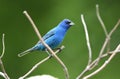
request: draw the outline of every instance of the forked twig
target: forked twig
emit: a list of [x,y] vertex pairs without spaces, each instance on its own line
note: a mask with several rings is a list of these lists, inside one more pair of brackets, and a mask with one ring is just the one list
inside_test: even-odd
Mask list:
[[103,54],[104,51],[106,47],[110,40],[111,36],[120,24],[120,20],[118,20],[118,21],[111,31],[109,33],[107,36],[105,41],[103,45],[98,58],[99,58],[97,62],[98,64],[99,60]]
[[111,56],[105,61],[103,65],[96,70],[90,74],[84,77],[83,79],[87,79],[91,77],[99,72],[105,68],[110,62],[117,53],[120,52],[120,44],[119,44],[116,49],[112,52]]
[[102,26],[106,36],[106,39],[102,47],[100,52],[99,57],[103,54],[104,50],[109,42],[110,40],[110,38],[114,31],[116,30],[120,23],[120,21],[119,19],[117,23],[112,30],[108,33],[104,24],[100,16],[99,9],[99,5],[97,3],[96,8],[96,12],[98,19],[101,24],[101,26]]
[[[120,20],[118,20],[117,24],[114,26],[112,30],[108,33],[105,27],[105,25],[102,20],[100,16],[99,9],[99,5],[97,3],[96,8],[96,14],[99,21],[100,22],[103,29],[105,33],[106,37],[106,38],[100,51],[99,55],[91,64],[91,69],[98,65],[100,59],[101,59],[105,49],[107,46],[108,45],[109,45],[111,36],[115,30],[116,30],[120,23]],[[109,52],[108,50],[107,52]],[[109,47],[110,46],[108,46],[108,47]]]
[[[104,52],[108,44],[108,48],[109,46],[111,36],[113,33],[117,28],[120,24],[120,18],[118,21],[111,31],[110,30],[109,34],[105,26],[105,25],[102,20],[100,16],[99,10],[99,6],[97,3],[96,8],[96,14],[99,21],[103,29],[106,36],[106,38],[103,44],[98,57],[96,59],[86,66],[86,67],[76,79],[81,79],[84,74],[88,71],[91,70],[96,67],[101,59],[109,55],[111,56],[106,60],[104,64],[96,70],[94,71],[90,74],[84,77],[83,78],[83,79],[87,79],[101,71],[105,66],[106,68],[106,66],[117,53],[120,52],[120,45],[118,45],[118,47],[113,51],[107,51],[105,54]],[[81,19],[85,30],[86,24],[87,23],[85,23],[83,15],[81,15]],[[86,42],[89,44],[90,44],[89,41],[87,41],[89,37],[87,39],[87,31],[86,33],[87,29],[86,29],[85,33],[86,35]],[[90,56],[90,48],[91,50],[90,46],[88,46],[89,54],[89,58]],[[88,61],[90,61],[89,59]]]
[[60,64],[62,66],[65,73],[65,75],[66,79],[69,79],[69,74],[66,66],[61,60],[50,47],[46,44],[42,38],[40,33],[35,24],[27,12],[27,11],[22,12],[25,14],[27,18],[30,22],[31,23],[33,28],[36,33],[36,34],[41,42],[48,50],[52,55]]

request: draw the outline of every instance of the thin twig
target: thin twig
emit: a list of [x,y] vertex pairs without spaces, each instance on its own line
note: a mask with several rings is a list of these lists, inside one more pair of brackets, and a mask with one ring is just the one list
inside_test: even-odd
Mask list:
[[[106,36],[106,39],[100,51],[99,56],[100,57],[103,53],[107,45],[109,45],[108,42],[109,44],[110,38],[108,35],[108,32],[104,23],[100,15],[99,9],[99,5],[97,3],[96,5],[96,13],[99,23],[100,21],[101,27],[102,27],[104,32]],[[108,47],[109,47],[110,46],[108,46]]]
[[100,51],[99,56],[100,58],[103,53],[110,39],[109,38],[105,38],[107,39],[105,40],[103,45]]
[[[104,23],[100,15],[99,9],[99,5],[97,3],[96,5],[96,13],[99,23],[100,21],[101,27],[102,27],[106,37],[108,37],[108,32]],[[111,51],[110,50],[110,41],[109,39],[107,46],[107,52]]]
[[36,34],[41,42],[48,50],[52,55],[60,64],[62,66],[65,73],[66,79],[69,79],[69,74],[66,66],[57,55],[55,55],[54,51],[46,44],[42,38],[40,33],[35,24],[27,12],[27,11],[22,12],[24,13],[32,25],[33,28],[36,33]]
[[105,68],[113,58],[119,51],[120,49],[120,43],[115,50],[114,50],[112,54],[104,63],[104,64],[92,73],[84,77],[83,79],[87,79],[91,77],[99,72]]
[[101,18],[99,10],[99,6],[100,5],[96,4],[96,14],[99,21],[103,29],[106,36],[107,38],[108,33],[104,23]]
[[4,38],[5,34],[3,34],[2,39],[3,50],[1,55],[0,58],[0,65],[5,78],[6,79],[10,79],[6,72],[2,61],[2,57],[4,56],[5,51],[5,47]]
[[109,36],[110,36],[110,38],[113,33],[117,28],[120,24],[120,18],[112,30],[110,31]]
[[83,24],[85,33],[87,45],[89,53],[89,57],[87,66],[86,67],[82,72],[83,73],[79,73],[81,74],[75,79],[80,79],[83,75],[83,74],[89,70],[89,65],[91,64],[92,58],[92,52],[90,44],[88,32],[86,23],[85,22],[84,17],[85,16],[81,15],[81,19]]
[[89,38],[87,27],[86,23],[85,22],[84,17],[85,16],[81,15],[81,19],[83,24],[85,33],[87,45],[89,53],[89,55],[88,66],[91,62],[92,60],[92,52],[90,43]]
[[1,59],[4,55],[5,51],[5,45],[4,38],[5,34],[3,34],[2,39],[2,44],[3,48],[2,53],[0,57]]
[[[24,79],[25,78],[32,72],[40,65],[45,62],[49,59],[51,58],[50,54],[49,56],[45,58],[36,64],[23,76],[18,79]],[[60,50],[63,50],[64,48],[64,46],[61,46]],[[58,50],[54,53],[56,54],[60,51]]]

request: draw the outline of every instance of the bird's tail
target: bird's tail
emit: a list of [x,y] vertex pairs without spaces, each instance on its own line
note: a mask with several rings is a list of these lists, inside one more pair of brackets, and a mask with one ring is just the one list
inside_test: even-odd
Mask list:
[[31,48],[27,50],[18,54],[18,57],[21,57],[33,51],[33,49]]

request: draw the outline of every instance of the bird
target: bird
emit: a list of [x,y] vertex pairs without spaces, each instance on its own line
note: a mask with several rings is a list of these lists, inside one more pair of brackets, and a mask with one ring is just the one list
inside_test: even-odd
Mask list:
[[[62,42],[66,34],[66,33],[70,27],[74,25],[74,22],[70,21],[72,20],[67,19],[63,19],[58,25],[46,33],[42,38],[47,45],[52,49],[54,49],[58,47]],[[38,41],[34,46],[25,51],[23,51],[23,52],[18,54],[18,57],[21,57],[31,52],[36,51],[45,51],[48,49],[40,42],[42,41]]]

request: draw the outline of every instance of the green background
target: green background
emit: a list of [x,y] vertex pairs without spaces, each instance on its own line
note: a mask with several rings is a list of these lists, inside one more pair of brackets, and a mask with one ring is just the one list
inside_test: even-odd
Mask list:
[[[99,3],[101,16],[105,24],[108,31],[110,31],[116,23],[120,17],[120,1],[118,0],[86,0],[9,0],[0,0],[0,36],[2,36],[2,33],[5,33],[5,41],[6,49],[5,54],[2,60],[4,64],[6,71],[11,78],[12,79],[16,79],[21,76],[25,74],[33,65],[47,56],[47,54],[43,52],[34,52],[25,56],[21,58],[17,57],[17,54],[33,46],[38,40],[38,38],[33,30],[30,23],[29,22],[23,14],[23,10],[27,10],[29,14],[30,14],[41,33],[43,35],[52,28],[56,26],[60,21],[66,18],[71,19],[75,24],[75,26],[71,27],[66,36],[62,44],[65,45],[66,48],[58,55],[68,68],[70,75],[70,79],[75,79],[82,71],[85,67],[88,61],[88,50],[86,44],[85,36],[83,26],[81,22],[80,15],[84,14],[86,22],[88,26],[88,30],[89,32],[91,45],[93,53],[93,59],[95,59],[98,55],[101,47],[105,39],[105,37],[104,33],[96,16],[96,15],[95,5]],[[39,66],[36,70],[32,72],[29,76],[47,74],[49,74],[59,78],[60,79],[64,79],[64,73],[61,66],[60,65],[54,58],[51,58],[51,59],[44,63]],[[119,76],[120,70],[120,55],[118,54],[117,54],[106,68],[96,75],[91,78],[92,79],[119,79],[120,75]],[[111,50],[114,50],[116,46],[120,43],[120,26],[116,31],[111,38],[111,47],[110,45]],[[2,43],[0,43],[0,49],[2,52]],[[105,59],[103,59],[99,65],[103,63]]]

